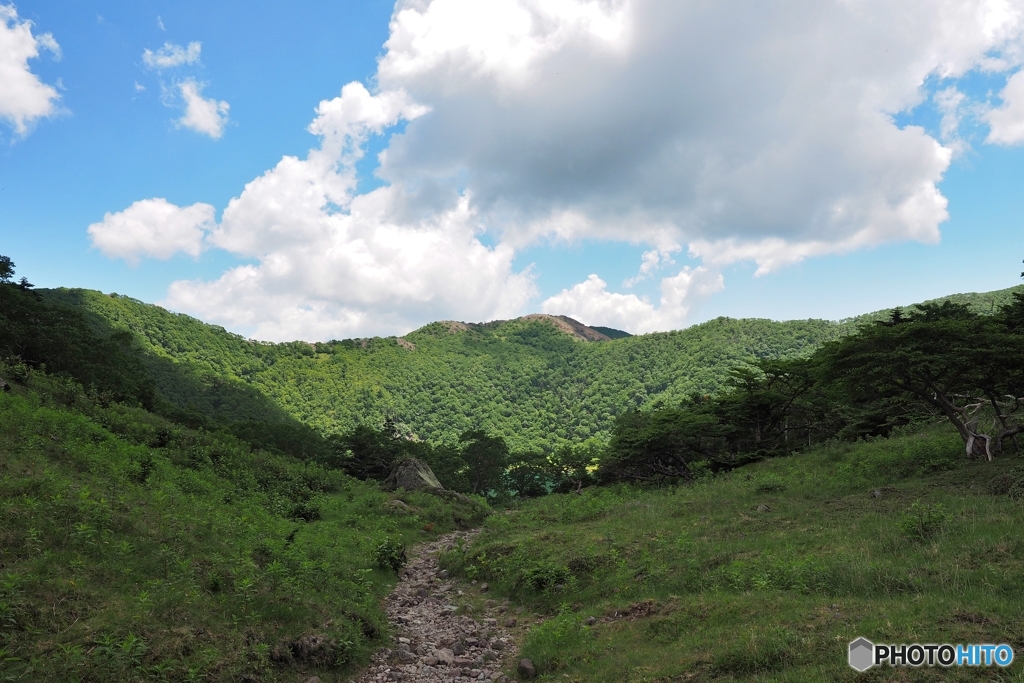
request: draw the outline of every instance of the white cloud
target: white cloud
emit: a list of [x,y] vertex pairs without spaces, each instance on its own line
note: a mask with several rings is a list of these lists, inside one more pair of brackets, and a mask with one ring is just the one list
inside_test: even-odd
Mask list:
[[158,28],[162,31],[166,31],[166,29],[161,17],[158,14],[157,20],[157,24]]
[[213,205],[197,203],[187,207],[179,207],[160,197],[137,201],[123,211],[115,213],[106,213],[102,221],[88,226],[88,232],[93,245],[110,258],[122,258],[134,265],[143,257],[166,259],[179,252],[198,257],[204,248],[203,238],[215,225]]
[[684,267],[677,275],[663,279],[661,283],[661,298],[657,307],[647,300],[636,295],[608,292],[606,283],[594,273],[587,280],[546,299],[541,306],[545,313],[567,315],[589,325],[607,326],[635,333],[671,330],[685,326],[687,315],[694,304],[721,290],[725,284],[721,274],[702,267]]
[[207,135],[212,138],[219,139],[223,134],[224,128],[228,120],[228,113],[231,106],[225,101],[218,101],[212,98],[202,98],[201,91],[204,86],[191,79],[178,83],[178,88],[186,108],[185,113],[178,121],[179,125]]
[[19,19],[14,5],[0,5],[0,119],[6,120],[18,135],[26,135],[30,125],[38,119],[53,115],[57,110],[57,103],[60,97],[55,88],[42,82],[30,69],[28,60],[38,57],[40,48],[50,51],[56,60],[61,58],[60,46],[50,33],[32,35],[32,21]]
[[150,68],[160,70],[177,67],[183,65],[191,65],[199,62],[201,53],[201,43],[197,41],[192,41],[185,47],[168,42],[156,50],[145,49],[142,58],[145,64]]
[[670,265],[674,265],[675,261],[672,259],[671,254],[680,250],[679,245],[672,245],[667,247],[658,248],[646,251],[642,255],[642,263],[637,275],[624,281],[623,286],[629,288],[644,280],[653,273],[662,268]]
[[[976,70],[1001,77],[1020,67],[1024,54],[1024,5],[1018,0],[798,0],[784,5],[727,0],[701,4],[668,0],[398,0],[372,91],[355,82],[345,86],[340,97],[321,103],[309,130],[322,140],[305,158],[285,157],[231,200],[207,243],[258,262],[228,271],[217,282],[175,282],[166,300],[173,306],[274,339],[397,332],[438,317],[481,319],[523,312],[532,292],[531,273],[513,270],[514,251],[542,240],[617,240],[651,247],[636,279],[653,277],[682,245],[704,264],[662,279],[658,306],[634,295],[614,293],[596,276],[544,301],[544,309],[639,331],[682,325],[693,302],[722,287],[721,267],[737,261],[755,260],[759,276],[811,257],[908,240],[935,243],[949,213],[938,185],[958,148],[960,120],[977,105],[962,97],[959,79]],[[386,185],[365,195],[357,192],[355,166],[369,137],[406,121],[385,147],[376,173]],[[1018,99],[1016,75],[1003,91],[1003,107],[988,114],[994,142],[1006,141]],[[944,116],[939,133],[897,124],[897,116],[931,100]],[[192,91],[205,107],[205,131],[221,131],[226,111]]]
[[576,216],[574,237],[657,242],[669,227],[672,241],[703,245],[728,240],[755,255],[758,245],[772,243],[774,254],[760,261],[784,264],[807,256],[902,240],[936,241],[947,214],[938,186],[954,151],[916,126],[898,127],[893,116],[928,100],[927,83],[936,79],[953,81],[974,69],[1003,69],[1020,61],[1021,4],[994,0],[826,1],[754,6],[742,2],[684,3],[656,0],[561,1],[518,0],[484,3],[469,0],[399,2],[377,76],[381,89],[401,88],[433,113],[414,122],[390,145],[380,176],[409,186],[429,179],[431,188],[469,187],[484,219],[514,245],[536,238],[536,226],[560,224],[558,217]]
[[1024,143],[1024,69],[1016,73],[1009,78],[1005,87],[1000,94],[1002,105],[987,112],[984,117],[990,126],[990,132],[986,141],[993,144],[1010,145]]
[[428,320],[459,315],[474,319],[515,315],[535,293],[530,275],[512,271],[514,250],[508,246],[486,247],[476,236],[482,227],[468,197],[463,197],[445,209],[413,220],[405,212],[407,197],[399,187],[383,187],[367,194],[356,194],[354,165],[362,153],[360,145],[369,135],[401,120],[421,116],[425,110],[399,93],[372,96],[361,84],[348,84],[337,98],[321,102],[309,130],[321,136],[322,144],[304,159],[284,157],[277,166],[253,181],[226,207],[220,226],[208,237],[208,243],[244,257],[258,259],[258,264],[234,268],[215,281],[178,281],[171,286],[165,304],[267,339],[318,339],[403,332]]

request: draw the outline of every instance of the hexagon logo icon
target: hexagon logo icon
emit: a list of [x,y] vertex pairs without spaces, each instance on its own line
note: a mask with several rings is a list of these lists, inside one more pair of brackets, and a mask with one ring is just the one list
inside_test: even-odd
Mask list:
[[859,672],[867,671],[874,663],[874,646],[872,642],[862,637],[861,637],[849,643],[849,656],[848,661],[850,666]]

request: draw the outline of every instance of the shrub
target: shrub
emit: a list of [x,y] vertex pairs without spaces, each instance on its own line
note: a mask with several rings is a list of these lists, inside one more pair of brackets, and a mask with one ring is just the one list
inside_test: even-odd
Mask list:
[[944,509],[941,503],[930,505],[917,501],[911,507],[899,522],[900,531],[906,536],[916,540],[929,540],[939,535],[952,519],[952,515]]
[[376,546],[375,551],[375,561],[378,567],[385,570],[390,569],[396,573],[403,567],[407,560],[405,545],[401,540],[390,537],[388,537]]
[[568,613],[564,613],[547,621],[530,631],[522,648],[522,656],[532,660],[540,673],[566,668],[574,663],[588,659],[596,652],[596,643],[591,630],[583,624],[580,616]]
[[787,487],[786,483],[779,476],[771,474],[767,474],[758,481],[755,486],[755,491],[759,493],[779,493],[785,491]]

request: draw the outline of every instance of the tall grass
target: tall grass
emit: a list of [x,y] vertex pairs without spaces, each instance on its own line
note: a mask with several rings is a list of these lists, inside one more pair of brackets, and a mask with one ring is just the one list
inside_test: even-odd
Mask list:
[[[535,629],[527,639],[527,651],[537,651],[548,679],[594,681],[713,680],[845,680],[855,673],[845,665],[845,644],[861,635],[880,642],[1024,642],[1020,577],[1024,572],[1023,510],[1004,478],[1024,479],[1013,456],[993,463],[966,462],[958,436],[939,426],[872,441],[827,444],[810,453],[763,462],[685,486],[664,489],[608,488],[537,499],[508,514],[489,519],[476,543],[443,558],[448,569],[491,582],[491,589],[557,616],[556,627]],[[938,675],[957,680],[989,680],[993,675],[1018,676],[1019,664],[1011,672],[906,670],[898,680],[932,680]],[[592,649],[577,657],[564,625],[589,616],[600,618],[589,634]]]

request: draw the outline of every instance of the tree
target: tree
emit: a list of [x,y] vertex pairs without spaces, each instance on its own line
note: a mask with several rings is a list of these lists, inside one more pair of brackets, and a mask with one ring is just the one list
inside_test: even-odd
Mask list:
[[9,257],[0,255],[0,283],[9,283],[15,272],[15,265]]
[[964,442],[967,456],[993,458],[1001,452],[1003,441],[1024,430],[1024,336],[1018,323],[1024,304],[1024,300],[1017,296],[1012,304],[1004,307],[994,316],[983,316],[973,313],[965,306],[947,301],[940,304],[922,305],[913,313],[864,327],[856,334],[826,345],[816,354],[825,364],[834,380],[846,386],[851,393],[886,395],[894,402],[908,396],[944,416],[957,430]]
[[556,490],[572,490],[578,492],[582,490],[583,486],[592,482],[594,478],[592,472],[599,462],[602,454],[602,447],[592,439],[580,444],[565,445],[557,449],[548,459],[548,467],[553,472]]
[[503,438],[490,436],[482,430],[469,430],[460,436],[459,441],[462,446],[462,457],[467,466],[467,474],[472,493],[490,496],[497,494],[501,487],[501,480],[509,459],[509,450]]
[[382,430],[375,429],[371,426],[361,423],[346,433],[333,435],[328,438],[331,454],[327,459],[330,466],[342,469],[351,476],[361,479],[385,480],[403,453],[403,441],[397,433],[391,420],[387,420]]

